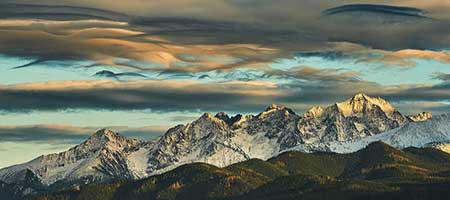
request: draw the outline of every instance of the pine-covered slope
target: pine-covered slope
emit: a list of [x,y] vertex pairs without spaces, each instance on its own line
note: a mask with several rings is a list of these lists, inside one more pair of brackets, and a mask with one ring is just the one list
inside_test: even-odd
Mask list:
[[450,155],[441,151],[427,148],[423,149],[413,148],[401,150],[380,142],[376,142],[357,152],[349,154],[321,153],[308,154],[299,152],[286,152],[267,161],[252,159],[223,168],[201,163],[196,163],[184,165],[163,174],[150,177],[142,180],[129,182],[120,182],[90,186],[83,186],[64,191],[33,197],[37,200],[44,199],[96,199],[100,200],[121,199],[321,199],[325,198],[342,199],[357,199],[367,197],[406,199],[412,197],[407,194],[406,198],[398,198],[412,190],[417,189],[418,199],[428,199],[433,196],[433,192],[440,192],[441,199],[450,193],[443,188],[450,186],[450,179],[447,175],[450,168]]

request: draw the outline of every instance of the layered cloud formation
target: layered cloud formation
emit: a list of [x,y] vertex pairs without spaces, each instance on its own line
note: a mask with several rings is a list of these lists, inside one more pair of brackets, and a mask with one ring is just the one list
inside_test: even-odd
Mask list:
[[[427,105],[423,108],[441,110],[447,108],[449,69],[445,68],[450,62],[450,25],[449,2],[441,0],[423,1],[408,0],[366,1],[362,4],[352,1],[304,0],[300,1],[288,0],[277,1],[255,0],[237,1],[231,0],[211,1],[201,0],[141,1],[135,0],[111,4],[107,0],[93,1],[9,1],[0,2],[0,53],[6,62],[0,67],[4,74],[17,74],[17,81],[0,82],[0,110],[5,113],[50,111],[54,112],[71,109],[141,110],[148,109],[159,112],[185,111],[190,112],[207,111],[254,112],[273,102],[287,105],[302,111],[313,105],[330,103],[341,100],[357,92],[363,92],[384,97],[405,108],[410,109],[407,105]],[[59,74],[46,78],[38,77],[40,73]],[[12,80],[8,75],[3,75],[5,80]]]
[[[78,144],[87,137],[88,137],[98,130],[105,127],[81,127],[66,125],[30,125],[28,126],[0,126],[0,137],[2,137],[2,142],[8,141],[23,142],[43,142],[47,143],[51,142],[56,143],[69,143]],[[169,127],[161,126],[148,126],[146,127],[137,128],[123,127],[108,127],[121,133],[121,134],[140,139],[150,139],[160,135]]]
[[[153,64],[170,71],[203,71],[262,65],[280,58],[290,57],[294,52],[327,51],[333,50],[348,53],[349,49],[343,49],[336,45],[343,42],[365,46],[367,51],[376,53],[381,50],[390,51],[409,49],[446,49],[449,45],[449,17],[439,9],[448,5],[443,1],[423,6],[428,10],[395,5],[421,5],[415,2],[393,1],[390,7],[372,4],[348,4],[325,1],[280,1],[276,7],[273,2],[266,1],[260,2],[249,1],[245,3],[232,1],[223,1],[224,10],[233,10],[235,14],[228,14],[224,11],[219,11],[212,17],[200,11],[210,11],[218,8],[210,3],[199,1],[205,5],[197,7],[196,1],[164,3],[129,3],[121,9],[112,7],[106,3],[85,3],[67,1],[66,5],[52,3],[36,5],[3,3],[0,39],[2,45],[0,53],[11,55],[36,57],[36,61],[31,64],[53,60],[68,60],[91,59],[97,63],[138,68],[147,68]],[[187,7],[198,8],[197,12],[187,9],[186,13],[178,13],[170,5],[193,4]],[[116,57],[147,62],[145,66],[136,66],[116,61]],[[130,12],[134,6],[149,8],[146,12]],[[148,14],[164,6],[166,15]],[[412,57],[426,57],[430,53],[417,51]]]

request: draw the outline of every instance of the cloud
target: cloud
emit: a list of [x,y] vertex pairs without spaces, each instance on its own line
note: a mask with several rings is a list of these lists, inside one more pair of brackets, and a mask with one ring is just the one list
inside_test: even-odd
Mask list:
[[441,114],[447,113],[450,109],[450,105],[447,103],[436,102],[430,101],[420,101],[416,102],[404,102],[400,104],[394,104],[395,107],[400,110],[405,114],[411,115],[426,111],[431,112],[436,115]]
[[[68,144],[78,144],[100,129],[105,127],[80,127],[67,125],[53,124],[43,124],[39,125],[19,126],[0,126],[0,137],[2,138],[2,142],[45,142],[57,144],[63,143]],[[136,128],[119,126],[121,127],[107,127],[112,130],[116,131],[123,135],[130,137],[141,139],[145,139],[154,138],[163,134],[170,127],[164,126],[151,126]]]
[[[98,64],[109,65],[114,67],[146,71],[153,71],[169,73],[182,72],[192,72],[222,70],[230,70],[242,67],[259,67],[266,66],[275,59],[282,57],[284,53],[277,49],[265,47],[255,44],[238,44],[245,41],[235,41],[235,43],[215,45],[211,44],[183,44],[165,39],[169,36],[147,35],[143,32],[127,29],[131,27],[113,24],[109,27],[102,21],[98,22],[102,27],[95,27],[96,21],[78,21],[73,24],[78,28],[66,27],[66,23],[42,21],[33,22],[12,20],[14,21],[0,23],[0,53],[13,56],[37,58],[35,60],[15,68],[22,68],[51,61],[92,60]],[[16,22],[23,24],[29,24],[29,29],[22,27],[9,27]],[[134,61],[143,61],[138,64],[133,64],[119,61],[123,59]]]
[[[319,52],[328,51],[337,43],[350,43],[381,51],[395,51],[403,49],[429,49],[439,49],[450,46],[449,16],[442,14],[436,2],[432,3],[393,1],[388,5],[350,4],[352,1],[333,2],[321,0],[317,1],[298,1],[288,0],[278,3],[267,1],[247,1],[243,3],[230,0],[213,3],[202,0],[196,0],[198,6],[193,6],[191,1],[148,2],[134,1],[112,5],[105,1],[90,2],[82,1],[68,1],[56,3],[52,1],[41,1],[37,6],[28,1],[3,1],[2,8],[6,12],[1,12],[4,19],[0,21],[0,53],[15,56],[33,57],[37,60],[17,67],[26,67],[54,60],[92,60],[100,64],[137,70],[150,70],[166,73],[192,73],[219,70],[231,70],[244,67],[261,68],[281,58],[291,57],[297,52]],[[348,20],[339,20],[338,15],[355,12],[386,13],[401,15],[403,20],[423,16],[424,10],[431,10],[427,13],[437,20],[414,23],[397,23],[390,25],[383,23],[383,31],[372,34],[380,24],[377,20],[380,16],[367,15],[370,20],[366,23],[356,22],[362,17],[353,17]],[[411,65],[411,61],[405,61],[403,55],[390,55],[382,59],[369,57],[364,60],[374,62],[383,61],[398,65]],[[136,61],[144,61],[145,64],[135,65],[116,61],[119,59],[126,59]],[[448,61],[445,57],[426,56],[427,58]],[[324,18],[320,16],[324,10],[333,14]],[[181,11],[174,9],[174,5],[186,7]],[[208,10],[211,15],[198,10]],[[381,18],[392,19],[392,17],[381,16]],[[157,8],[164,8],[163,14]],[[406,55],[410,57],[423,55]],[[355,52],[344,52],[348,54]]]
[[328,16],[333,15],[335,15],[345,13],[359,12],[388,14],[391,15],[398,15],[406,17],[408,17],[427,18],[425,14],[426,14],[426,11],[420,9],[409,7],[391,6],[387,5],[367,4],[347,4],[349,5],[345,5],[327,9],[323,11],[323,14]]
[[398,50],[394,51],[388,50],[375,49],[356,44],[344,42],[335,42],[332,47],[323,49],[319,51],[311,51],[299,52],[294,55],[298,58],[304,58],[319,57],[328,60],[349,60],[358,63],[365,63],[380,64],[384,66],[405,68],[412,67],[416,67],[416,59],[433,60],[445,63],[450,63],[450,54],[448,50],[429,50],[407,49]]
[[199,117],[197,116],[193,116],[177,115],[179,116],[174,116],[170,118],[171,121],[178,122],[188,122],[193,121]]
[[114,73],[114,72],[106,70],[102,70],[94,74],[94,76],[99,77],[111,78],[117,80],[126,79],[127,77],[130,78],[134,77],[137,78],[146,78],[148,77],[144,75],[139,73],[133,72],[132,72]]
[[438,80],[445,81],[450,81],[450,74],[439,72],[435,72],[433,76],[433,78]]
[[0,136],[2,139],[2,141],[45,141],[54,140],[70,142],[76,143],[81,139],[94,132],[92,128],[86,128],[76,127],[64,125],[34,125],[32,126],[0,126]]
[[426,84],[413,86],[409,85],[395,87],[389,88],[384,92],[387,98],[396,101],[448,101],[450,98],[450,84],[446,82],[441,83],[433,85]]
[[350,82],[359,80],[360,73],[352,71],[341,69],[318,69],[310,67],[305,66],[303,67],[296,67],[286,70],[275,70],[267,71],[265,75],[270,77],[273,76],[289,78],[293,78],[297,80],[313,81],[328,82]]
[[125,14],[108,10],[92,8],[75,6],[53,5],[24,4],[8,3],[3,3],[0,9],[0,18],[29,18],[29,17],[41,19],[64,20],[96,19],[104,20],[117,21],[128,21],[130,17]]
[[204,83],[196,81],[157,81],[147,80],[145,81],[128,81],[124,82],[108,81],[64,81],[10,85],[0,86],[0,110],[11,111],[42,110],[56,110],[74,108],[123,110],[140,109],[151,109],[157,111],[184,110],[195,110],[199,109],[206,110],[241,110],[250,110],[260,106],[265,106],[271,102],[276,97],[284,96],[284,91],[279,89],[277,84],[271,82],[261,81],[236,81],[212,83]]
[[213,82],[165,80],[161,81],[148,80],[136,81],[63,81],[7,85],[0,86],[0,109],[4,112],[53,111],[73,109],[139,110],[148,109],[155,112],[180,111],[213,112],[217,111],[246,112],[257,112],[272,103],[284,104],[293,108],[302,110],[309,106],[328,104],[341,101],[352,96],[356,93],[362,92],[375,96],[380,96],[396,103],[419,101],[447,101],[450,97],[450,87],[447,83],[434,84],[417,84],[386,86],[371,82],[358,79],[352,72],[340,71],[319,70],[306,67],[287,71],[272,72],[274,77],[279,76],[287,76],[289,81],[285,82],[255,81],[241,81]]
[[392,51],[394,52],[386,51],[378,51],[380,57],[364,58],[359,59],[360,62],[374,62],[383,63],[392,66],[402,66],[406,67],[415,66],[416,64],[413,59],[419,59],[434,60],[446,63],[450,63],[450,55],[449,51],[444,50],[438,51],[423,50],[405,49],[406,50]]

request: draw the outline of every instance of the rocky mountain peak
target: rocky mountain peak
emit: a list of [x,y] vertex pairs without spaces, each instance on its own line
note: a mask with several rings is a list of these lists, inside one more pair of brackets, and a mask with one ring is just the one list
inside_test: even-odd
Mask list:
[[408,118],[397,111],[384,99],[377,97],[371,97],[362,93],[360,93],[342,102],[334,104],[325,108],[319,107],[314,107],[305,113],[298,124],[298,128],[302,137],[301,138],[304,143],[324,142],[333,141],[343,141],[356,140],[365,137],[378,134],[383,132],[400,126],[408,122]]
[[106,129],[103,129],[99,130],[92,135],[91,138],[103,138],[114,139],[116,137],[120,137],[120,135],[111,130],[104,128]]
[[224,112],[220,112],[216,114],[215,117],[221,119],[229,119],[230,117]]
[[[197,125],[216,124],[221,126],[225,125],[226,127],[226,122],[222,119],[215,116],[211,113],[207,112],[208,113],[205,113],[199,118],[192,123],[192,125]],[[224,115],[219,115],[219,117],[223,117],[224,119],[226,114]]]
[[350,116],[357,113],[362,113],[373,110],[376,107],[380,108],[383,112],[388,113],[392,113],[396,110],[395,109],[392,105],[385,100],[379,97],[371,97],[365,94],[361,93],[360,93],[347,100],[340,103],[336,103],[338,110],[346,116]]
[[420,113],[416,115],[415,115],[408,116],[410,120],[411,118],[411,120],[416,122],[421,121],[425,121],[432,118],[433,117],[431,112],[424,112]]
[[211,119],[216,117],[211,114],[211,113],[207,112],[203,114],[200,118],[201,119]]
[[277,110],[281,110],[285,108],[285,107],[280,105],[274,104],[272,104],[268,106],[265,110],[266,111]]
[[220,112],[215,115],[216,118],[220,119],[225,122],[230,126],[231,126],[235,123],[241,120],[244,117],[240,114],[238,114],[232,117],[228,116],[227,114],[223,112]]
[[290,112],[292,113],[290,114],[295,114],[292,109],[288,108],[287,107],[283,105],[272,104],[268,106],[265,110],[265,112],[271,111],[282,110],[286,110]]
[[324,108],[320,106],[317,106],[313,107],[306,112],[304,113],[303,117],[306,118],[313,118],[318,117],[322,115],[324,111]]
[[107,129],[101,129],[92,135],[84,142],[80,145],[79,144],[78,148],[96,150],[103,147],[110,146],[115,146],[121,148],[122,148],[135,145],[135,144],[139,143],[139,141],[135,139],[130,139],[123,136],[111,130]]
[[281,113],[286,116],[292,115],[296,115],[296,113],[291,109],[284,106],[273,104],[269,106],[265,109],[265,111],[257,115],[258,118],[265,118],[269,116],[273,115],[273,113]]
[[87,143],[96,144],[103,144],[112,141],[120,140],[125,138],[117,133],[114,132],[114,131],[107,129],[103,129],[99,130],[89,137],[86,141]]
[[371,98],[372,97],[370,97],[364,93],[358,93],[356,94],[351,98],[356,100],[358,99],[360,99],[367,100]]

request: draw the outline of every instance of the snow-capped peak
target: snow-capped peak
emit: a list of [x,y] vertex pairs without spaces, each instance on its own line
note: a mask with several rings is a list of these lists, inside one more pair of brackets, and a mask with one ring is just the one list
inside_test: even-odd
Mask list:
[[212,114],[208,112],[206,113],[205,113],[199,118],[192,123],[195,124],[202,124],[206,121],[207,122],[211,122],[215,124],[218,124],[223,125],[227,123],[223,120],[219,118],[218,118]]
[[420,113],[416,115],[408,116],[411,120],[416,122],[423,121],[430,119],[434,116],[431,115],[433,114],[429,112],[424,112]]
[[303,117],[306,118],[313,118],[318,117],[322,115],[324,111],[324,108],[320,106],[317,106],[313,107],[306,112],[304,113]]
[[276,110],[280,110],[285,108],[285,106],[283,106],[275,104],[272,104],[266,108],[265,111]]
[[321,142],[338,141],[357,140],[364,137],[375,135],[402,125],[410,121],[407,117],[395,110],[388,102],[381,98],[377,97],[371,97],[365,94],[360,93],[342,102],[324,108],[320,107],[314,107],[305,113],[297,125],[300,132],[302,142],[308,144]]
[[345,101],[340,103],[336,103],[336,105],[339,111],[345,115],[343,116],[350,116],[357,113],[361,113],[372,110],[376,107],[379,107],[383,112],[388,113],[392,113],[396,110],[395,109],[392,105],[385,100],[379,97],[371,97],[365,94],[361,93],[357,94],[353,97]]
[[262,119],[272,115],[273,113],[280,112],[280,111],[286,116],[292,115],[296,115],[296,113],[292,110],[291,109],[284,106],[273,104],[266,108],[264,112],[258,114],[256,117]]
[[22,180],[16,178],[17,174],[21,175],[24,171],[29,170],[39,178],[41,184],[47,186],[55,184],[62,184],[61,186],[74,184],[87,183],[94,181],[102,181],[118,178],[132,178],[136,176],[134,171],[130,169],[134,164],[127,160],[128,155],[138,149],[141,142],[135,139],[129,139],[105,128],[95,133],[82,143],[66,151],[58,153],[41,156],[29,162],[0,170],[0,180],[11,182]]
[[108,129],[102,129],[96,132],[87,139],[87,142],[91,142],[95,143],[96,142],[100,142],[102,143],[118,139],[119,138],[123,138],[123,136],[119,135],[119,134],[112,131]]
[[200,118],[206,119],[207,118],[214,118],[214,117],[211,113],[207,112],[203,114]]
[[136,144],[140,142],[139,141],[134,139],[130,139],[123,136],[111,130],[107,129],[101,129],[92,135],[85,141],[81,144],[77,146],[80,149],[85,149],[88,151],[94,151],[107,146],[115,146],[119,148],[123,148],[125,146],[131,146]]

